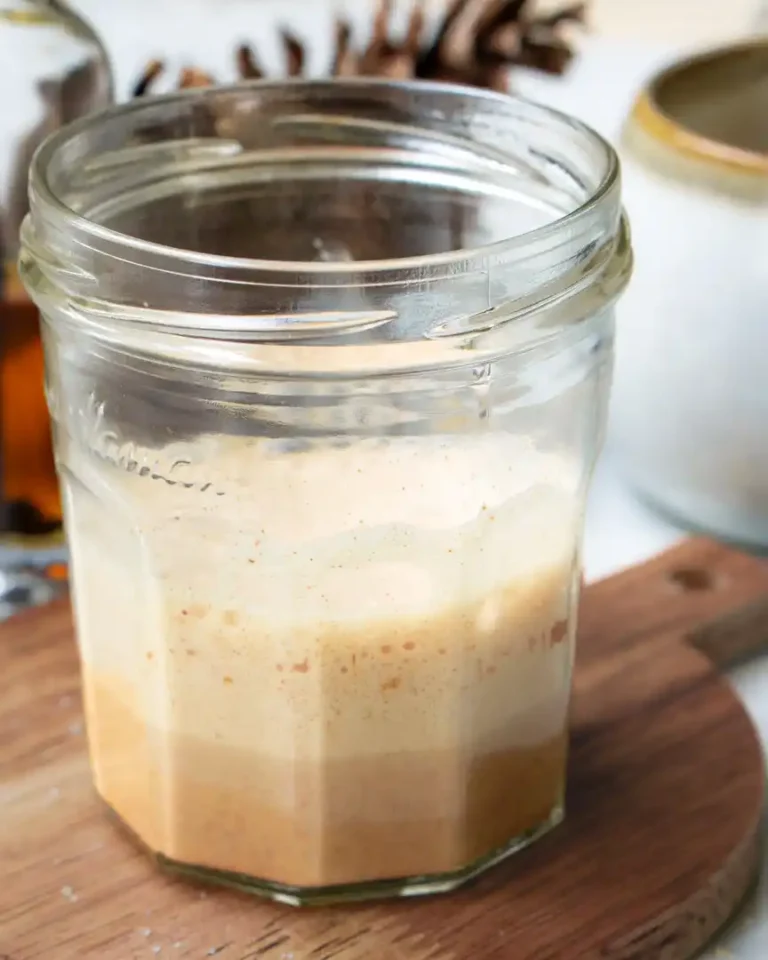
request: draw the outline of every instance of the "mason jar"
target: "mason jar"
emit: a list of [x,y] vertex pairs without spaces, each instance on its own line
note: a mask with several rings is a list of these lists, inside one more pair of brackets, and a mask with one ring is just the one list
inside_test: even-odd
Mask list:
[[611,370],[614,302],[628,279],[631,256],[620,207],[618,164],[611,147],[583,125],[530,102],[464,88],[414,83],[337,81],[240,85],[141,101],[80,121],[46,142],[31,173],[32,212],[24,228],[23,279],[44,317],[49,399],[71,551],[74,598],[92,766],[99,794],[161,864],[295,903],[447,891],[544,834],[562,818],[584,501],[602,435]]

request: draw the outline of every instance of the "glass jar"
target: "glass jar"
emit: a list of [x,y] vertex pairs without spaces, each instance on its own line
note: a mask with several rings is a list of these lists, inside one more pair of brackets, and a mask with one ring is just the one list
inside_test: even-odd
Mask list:
[[0,6],[0,89],[5,94],[0,115],[0,620],[20,608],[47,600],[55,590],[55,583],[40,573],[52,563],[64,558],[60,505],[43,383],[43,356],[38,315],[18,280],[16,268],[20,224],[28,209],[27,186],[29,167],[33,153],[47,135],[77,117],[108,104],[111,96],[110,71],[104,50],[91,28],[59,0],[4,0]]
[[295,903],[448,890],[541,835],[562,819],[569,700],[585,494],[602,435],[611,368],[614,302],[627,280],[631,258],[620,209],[617,159],[607,143],[575,121],[524,101],[453,86],[335,81],[246,85],[156,98],[104,113],[52,138],[38,155],[31,176],[33,211],[25,225],[21,275],[43,314],[50,401],[69,537],[92,764],[99,793],[162,863]]

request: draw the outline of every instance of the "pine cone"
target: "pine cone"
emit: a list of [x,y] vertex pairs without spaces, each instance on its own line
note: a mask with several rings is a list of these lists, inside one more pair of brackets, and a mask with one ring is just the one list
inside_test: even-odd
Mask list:
[[[350,24],[342,19],[336,22],[334,52],[328,74],[341,77],[364,76],[448,81],[501,91],[508,90],[509,67],[522,66],[554,74],[563,73],[573,56],[572,50],[562,35],[564,25],[584,22],[585,4],[575,3],[551,14],[538,16],[528,12],[536,0],[453,0],[432,38],[426,36],[424,0],[415,0],[403,37],[393,38],[391,30],[392,0],[379,0],[370,40],[365,48],[356,49]],[[305,48],[300,39],[286,29],[281,34],[287,74],[292,77],[303,77],[306,59]],[[243,79],[263,78],[265,74],[252,48],[245,43],[236,52],[237,73]],[[134,97],[148,93],[164,68],[162,62],[155,60],[149,64],[133,90]],[[216,82],[213,77],[195,68],[185,68],[179,79],[179,87],[205,86]]]

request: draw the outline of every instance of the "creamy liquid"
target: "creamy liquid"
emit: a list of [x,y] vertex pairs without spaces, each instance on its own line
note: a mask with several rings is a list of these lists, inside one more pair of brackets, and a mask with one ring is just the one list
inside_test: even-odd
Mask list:
[[577,526],[577,472],[565,460],[536,450],[528,440],[499,435],[480,438],[398,438],[288,453],[272,440],[209,438],[162,451],[131,451],[117,461],[65,451],[65,489],[92,761],[98,790],[146,844],[173,859],[295,886],[316,886],[459,870],[547,820],[561,805],[572,648],[568,620]]

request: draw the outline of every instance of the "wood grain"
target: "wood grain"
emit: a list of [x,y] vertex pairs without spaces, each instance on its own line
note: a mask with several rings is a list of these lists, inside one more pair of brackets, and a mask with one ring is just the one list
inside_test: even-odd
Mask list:
[[[657,560],[588,588],[583,602],[573,715],[573,739],[567,823],[538,844],[455,895],[350,908],[294,910],[219,889],[206,889],[164,876],[110,823],[90,786],[80,708],[76,659],[67,606],[63,602],[18,618],[0,630],[0,955],[13,960],[116,960],[219,957],[223,960],[615,960],[683,960],[697,952],[740,903],[755,873],[764,776],[760,747],[751,723],[704,649],[722,662],[755,650],[768,639],[765,618],[755,604],[768,594],[768,564],[705,541],[693,541]],[[732,612],[751,604],[747,617]]]

